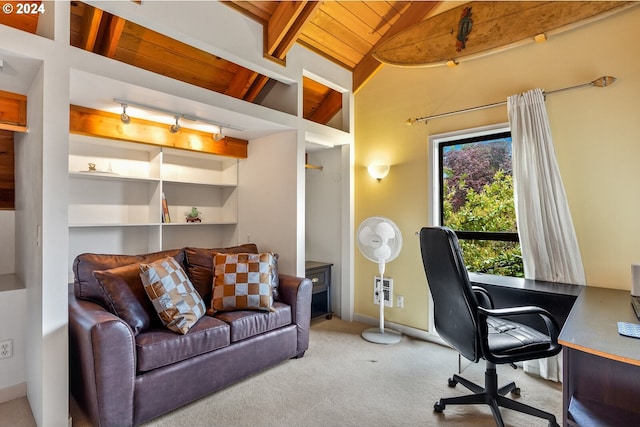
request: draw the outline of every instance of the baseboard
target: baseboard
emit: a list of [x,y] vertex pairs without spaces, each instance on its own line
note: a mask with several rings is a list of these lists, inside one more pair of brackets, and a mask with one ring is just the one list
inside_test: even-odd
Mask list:
[[[433,333],[404,325],[394,323],[385,320],[384,324],[386,328],[392,329],[408,336],[442,345],[448,346],[438,335]],[[354,321],[373,326],[379,326],[379,319],[355,313],[353,314]]]
[[25,397],[27,394],[27,383],[20,383],[15,385],[0,389],[0,403],[7,402],[16,399],[20,397]]

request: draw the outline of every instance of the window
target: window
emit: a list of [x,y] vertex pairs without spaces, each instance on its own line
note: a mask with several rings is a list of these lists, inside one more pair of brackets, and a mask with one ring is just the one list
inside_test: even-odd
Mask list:
[[434,176],[433,181],[434,223],[449,227],[456,232],[463,252],[463,258],[469,271],[510,276],[523,277],[524,273],[516,223],[511,160],[511,135],[508,125],[495,127],[469,130],[431,137]]

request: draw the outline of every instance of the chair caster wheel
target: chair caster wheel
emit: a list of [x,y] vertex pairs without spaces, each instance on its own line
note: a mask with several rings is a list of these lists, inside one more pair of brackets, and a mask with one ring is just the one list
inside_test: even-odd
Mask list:
[[449,378],[448,381],[448,386],[452,388],[454,388],[458,383],[455,379],[451,378]]
[[511,394],[515,395],[516,396],[520,396],[521,394],[521,389],[519,387],[515,387],[512,391],[511,389]]
[[438,413],[442,413],[444,410],[446,406],[445,404],[441,404],[440,402],[436,402],[434,405],[434,411]]

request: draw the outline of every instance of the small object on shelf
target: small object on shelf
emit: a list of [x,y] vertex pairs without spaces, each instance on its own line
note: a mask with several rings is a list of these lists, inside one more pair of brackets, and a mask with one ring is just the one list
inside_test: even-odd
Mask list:
[[185,212],[186,218],[186,222],[191,223],[198,223],[202,222],[200,218],[199,217],[200,213],[197,208],[198,207],[192,207],[192,210],[189,212]]
[[99,170],[96,168],[96,164],[92,162],[88,162],[88,169],[79,172],[92,173],[98,175],[118,175],[117,173],[113,172],[111,167],[111,163],[109,163],[109,169],[106,171]]
[[162,204],[163,214],[162,218],[164,223],[171,223],[171,221],[167,203],[164,192],[162,194]]

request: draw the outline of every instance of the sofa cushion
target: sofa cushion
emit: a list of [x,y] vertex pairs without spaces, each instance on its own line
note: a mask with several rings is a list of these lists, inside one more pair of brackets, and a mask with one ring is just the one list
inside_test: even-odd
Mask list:
[[291,306],[280,302],[274,302],[273,307],[273,311],[269,312],[250,310],[226,312],[220,312],[215,314],[215,318],[219,319],[229,324],[231,342],[235,342],[288,325],[292,323]]
[[241,253],[239,254],[216,254],[214,260],[214,281],[212,307],[213,311],[224,311],[254,309],[271,311],[273,303],[272,272],[275,257],[270,253],[253,254],[249,253]]
[[157,329],[148,330],[139,334],[136,338],[137,366],[138,372],[145,372],[200,355],[230,345],[230,327],[224,321],[208,316],[202,316],[186,335],[177,334],[161,327]]
[[108,270],[117,267],[144,262],[151,262],[169,256],[173,256],[182,266],[184,263],[184,253],[182,249],[172,249],[158,252],[140,255],[127,255],[99,254],[87,253],[79,255],[74,259],[73,267],[74,277],[74,293],[77,298],[89,300],[96,302],[106,308],[108,307],[103,288],[92,273],[97,270]]
[[214,268],[213,259],[216,253],[258,253],[257,245],[251,243],[243,245],[225,248],[202,248],[188,247],[184,248],[185,258],[185,269],[195,288],[209,305],[212,297],[213,279],[213,272]]
[[122,319],[132,328],[134,335],[138,335],[139,333],[152,327],[158,327],[162,326],[150,300],[145,291],[140,276],[139,264],[135,263],[106,270],[94,271],[94,276],[103,290],[106,308],[114,314]]
[[140,263],[140,276],[146,292],[163,324],[170,330],[184,334],[204,315],[206,310],[204,302],[181,267],[173,257],[167,257],[149,264],[145,263]]

